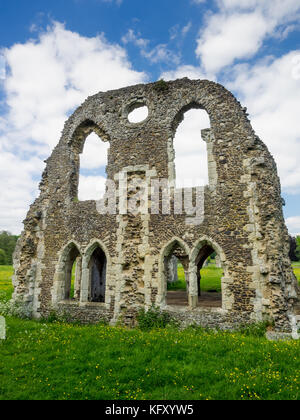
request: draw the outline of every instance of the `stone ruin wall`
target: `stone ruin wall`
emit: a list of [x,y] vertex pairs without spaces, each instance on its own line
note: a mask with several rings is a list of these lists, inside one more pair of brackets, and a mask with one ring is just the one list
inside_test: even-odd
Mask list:
[[[255,134],[247,117],[246,111],[224,87],[212,82],[183,79],[172,82],[134,86],[89,97],[66,122],[60,141],[48,160],[40,186],[40,196],[31,207],[24,223],[24,229],[15,253],[14,299],[33,306],[34,317],[47,316],[53,309],[68,313],[84,322],[95,322],[104,319],[112,323],[120,321],[134,326],[136,313],[143,307],[148,308],[154,304],[171,313],[184,324],[195,323],[210,327],[231,328],[239,324],[267,320],[274,322],[274,331],[296,335],[298,321],[293,309],[300,295],[288,256],[288,235],[283,216],[280,184],[275,163],[267,148]],[[128,179],[140,179],[150,184],[151,179],[175,178],[173,140],[178,126],[187,110],[193,108],[205,109],[210,116],[211,129],[202,131],[203,140],[207,143],[209,171],[209,184],[204,191],[204,220],[197,226],[187,223],[187,214],[176,215],[173,208],[170,215],[154,214],[99,215],[94,201],[79,202],[77,198],[80,156],[87,136],[93,131],[110,144],[107,168],[107,179],[118,181],[120,172],[127,174]],[[219,255],[224,272],[222,283],[222,308],[208,310],[196,307],[195,302],[197,298],[195,258],[204,244],[211,246]],[[188,307],[173,307],[166,305],[166,282],[164,268],[164,258],[175,242],[184,249],[189,261],[188,272],[190,284]],[[89,259],[98,243],[107,256],[106,290],[106,303],[88,303]],[[64,301],[61,295],[65,266],[69,248],[73,243],[79,249],[81,259],[80,301]],[[149,117],[141,123],[133,124],[128,121],[128,113],[138,105],[146,105],[149,110]]]

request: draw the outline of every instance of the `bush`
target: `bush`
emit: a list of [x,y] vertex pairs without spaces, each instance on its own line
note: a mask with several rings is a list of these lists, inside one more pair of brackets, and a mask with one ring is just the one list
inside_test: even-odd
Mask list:
[[299,262],[300,260],[300,236],[297,236],[296,239],[296,251],[295,253],[298,260]]
[[[15,249],[18,238],[18,236],[10,234],[10,233],[5,231],[1,231],[0,234],[0,248],[4,251],[6,256],[5,260],[5,264],[2,264],[3,265],[11,265],[13,261],[13,253]],[[1,264],[1,262],[0,261],[0,266]]]
[[53,311],[55,310],[51,311],[47,317],[44,317],[40,320],[44,323],[62,323],[60,322],[65,321],[65,319],[62,319],[62,316],[58,316],[60,315],[55,311]]
[[158,92],[164,92],[168,90],[169,88],[168,83],[162,79],[154,83],[154,89]]
[[12,301],[0,301],[0,315],[4,316],[8,316],[15,317],[23,319],[31,319],[32,315],[32,305],[25,305],[23,302],[19,301],[14,301],[10,300]]
[[153,306],[146,312],[143,308],[138,314],[137,319],[139,328],[144,331],[149,331],[153,329],[162,329],[171,326],[176,327],[178,324],[171,316],[168,312],[162,311],[158,308]]
[[262,323],[258,323],[246,325],[241,326],[239,330],[238,330],[242,335],[254,337],[265,337],[268,327],[270,327],[270,323],[268,322],[260,322]]

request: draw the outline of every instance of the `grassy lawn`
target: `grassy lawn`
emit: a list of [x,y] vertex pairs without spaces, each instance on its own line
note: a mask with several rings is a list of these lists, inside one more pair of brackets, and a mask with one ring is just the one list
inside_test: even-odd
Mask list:
[[[74,399],[87,400],[120,399],[124,400],[145,399],[185,400],[218,399],[232,400],[246,399],[299,400],[300,368],[300,341],[269,342],[264,338],[238,333],[214,333],[191,328],[183,331],[178,331],[174,328],[144,332],[137,329],[131,330],[100,325],[83,326],[60,323],[50,323],[7,318],[7,340],[0,343],[0,399],[18,400],[25,399]],[[6,267],[0,267],[0,287],[2,299],[7,298],[12,290],[8,280],[13,270]]]
[[11,279],[13,274],[13,270],[11,266],[0,266],[0,299],[1,301],[10,299],[13,292],[12,280]]
[[[223,271],[221,268],[217,268],[213,265],[206,267],[201,270],[201,290],[206,292],[210,290],[216,290],[217,292],[221,292],[221,279],[223,275]],[[179,265],[178,270],[178,282],[168,284],[168,290],[186,290],[186,284],[185,280],[184,271],[181,265]],[[300,284],[300,261],[292,264],[294,272]]]
[[300,262],[297,262],[292,264],[294,271],[295,274],[300,284]]
[[173,329],[157,330],[146,332],[101,326],[81,326],[61,324],[51,324],[13,319],[8,319],[8,340],[0,344],[0,399],[99,399],[164,399],[168,400],[197,399],[273,399],[299,399],[300,343],[296,341],[273,343],[262,338],[248,337],[240,334],[224,333],[217,334],[194,330],[177,331]]
[[[219,268],[213,266],[209,266],[202,269],[201,272],[201,290],[203,291],[216,290],[217,292],[221,292],[221,279],[223,274],[223,270]],[[178,270],[178,281],[173,283],[168,284],[168,290],[177,290],[186,289],[186,285],[183,267],[179,265]]]

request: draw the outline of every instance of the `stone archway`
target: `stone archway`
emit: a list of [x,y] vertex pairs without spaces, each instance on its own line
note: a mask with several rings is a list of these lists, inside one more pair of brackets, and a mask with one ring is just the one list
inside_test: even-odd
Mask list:
[[93,253],[90,260],[89,267],[90,272],[89,289],[89,301],[92,302],[105,303],[106,287],[106,272],[107,262],[105,254],[101,248],[97,247]]
[[[79,245],[72,241],[66,245],[60,254],[59,261],[55,275],[52,294],[52,300],[55,304],[61,301],[75,299],[73,300],[78,300],[79,298],[81,283],[81,265],[82,259]],[[73,267],[76,262],[75,280],[73,297],[71,295],[72,273]]]
[[80,301],[83,303],[91,302],[96,303],[106,303],[108,271],[110,260],[108,256],[108,251],[102,242],[98,240],[96,240],[88,247],[83,256],[82,271],[82,284]]
[[[161,261],[161,280],[160,284],[162,300],[163,304],[168,305],[174,305],[185,306],[189,305],[189,250],[186,244],[180,239],[175,237],[163,248],[160,259]],[[174,292],[168,292],[167,284],[172,282],[177,274],[178,273],[173,270],[177,270],[177,262],[176,264],[176,268],[172,267],[173,263],[173,258],[182,265],[184,273],[185,280],[186,286],[185,290],[176,293]]]
[[[218,244],[208,237],[204,236],[195,244],[191,253],[190,266],[190,278],[191,288],[193,292],[193,306],[214,307],[221,307],[224,309],[230,309],[228,304],[230,301],[230,308],[232,305],[232,301],[233,297],[227,286],[232,282],[228,273],[225,253]],[[201,299],[201,276],[200,272],[206,260],[212,253],[216,253],[220,265],[223,270],[223,275],[221,279],[221,293],[218,295],[210,296],[206,293]]]

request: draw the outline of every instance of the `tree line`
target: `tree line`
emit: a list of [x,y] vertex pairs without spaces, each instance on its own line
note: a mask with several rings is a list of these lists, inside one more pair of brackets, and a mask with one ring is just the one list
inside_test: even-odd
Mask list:
[[2,231],[1,233],[0,231],[0,265],[12,265],[13,261],[13,253],[15,249],[16,244],[19,237],[10,233],[6,231]]

